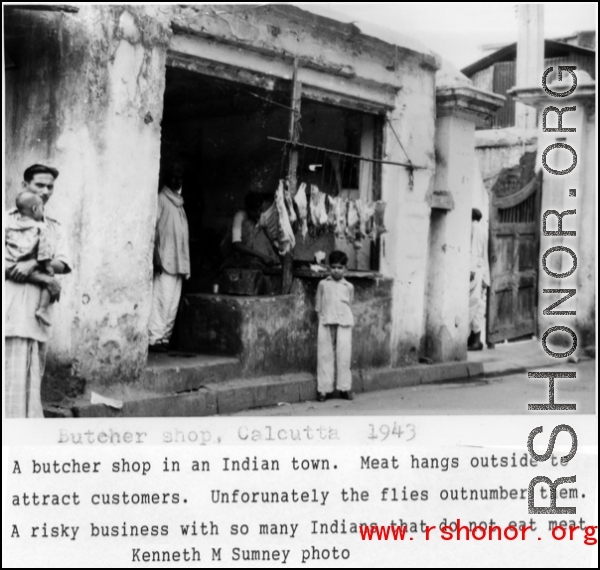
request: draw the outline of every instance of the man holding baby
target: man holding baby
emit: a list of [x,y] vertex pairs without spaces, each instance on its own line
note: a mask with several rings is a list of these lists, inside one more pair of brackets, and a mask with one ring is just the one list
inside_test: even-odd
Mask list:
[[[66,239],[63,228],[60,223],[44,213],[40,223],[45,226],[44,244],[49,250],[51,259],[43,265],[34,257],[6,263],[5,276],[5,402],[7,418],[44,418],[40,391],[46,356],[46,347],[51,328],[47,323],[52,317],[52,309],[60,297],[60,285],[53,274],[65,274],[71,271]],[[25,170],[22,185],[22,193],[27,193],[27,202],[34,202],[28,197],[32,194],[38,195],[45,206],[53,194],[55,181],[59,174],[56,169],[36,163]],[[45,312],[46,318],[40,318],[40,302],[44,289],[52,302]],[[7,227],[24,215],[15,207],[7,213]]]

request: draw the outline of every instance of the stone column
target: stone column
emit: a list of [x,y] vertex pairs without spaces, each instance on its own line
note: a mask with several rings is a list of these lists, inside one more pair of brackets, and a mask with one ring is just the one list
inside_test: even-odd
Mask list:
[[[538,86],[543,71],[544,59],[544,31],[543,4],[521,4],[517,6],[519,19],[518,26],[516,81],[517,88]],[[530,129],[536,127],[537,113],[534,109],[518,101],[515,107],[515,123],[518,128]]]
[[60,277],[63,287],[60,303],[56,306],[47,370],[63,377],[79,377],[89,382],[106,383],[137,379],[145,366],[147,353],[147,325],[151,302],[152,252],[156,212],[166,55],[170,34],[170,19],[160,7],[134,6],[82,5],[76,15],[18,10],[8,14],[9,45],[16,67],[7,74],[7,164],[11,164],[7,186],[11,204],[18,189],[24,168],[35,163],[48,163],[61,171],[46,214],[60,221],[68,239],[73,273]]
[[384,134],[384,157],[388,160],[406,163],[408,159],[418,168],[411,173],[406,167],[384,166],[382,176],[382,198],[386,205],[385,224],[388,231],[382,236],[381,273],[394,279],[393,296],[391,350],[393,367],[417,362],[424,329],[424,291],[426,286],[427,238],[429,231],[429,207],[425,199],[434,174],[435,96],[434,70],[416,65],[406,73],[402,90],[398,93],[394,109],[389,115]]
[[[568,326],[577,333],[579,344],[583,347],[595,344],[595,232],[596,216],[595,165],[595,83],[585,71],[576,71],[578,81],[576,90],[567,97],[550,97],[540,87],[525,89],[515,89],[512,94],[540,114],[550,105],[557,108],[576,107],[574,111],[564,112],[562,123],[563,128],[574,128],[576,132],[544,132],[541,115],[538,134],[539,142],[538,163],[537,168],[542,168],[542,156],[545,149],[556,143],[568,145],[577,153],[577,164],[571,172],[561,175],[553,174],[543,169],[541,216],[548,210],[576,210],[576,214],[564,216],[562,231],[576,231],[576,236],[541,236],[538,293],[538,329],[540,336],[551,326]],[[542,257],[549,247],[562,246],[570,249],[577,255],[577,270],[567,278],[559,279],[548,275],[543,269],[541,262]],[[543,289],[576,289],[576,296],[554,310],[559,311],[576,311],[576,315],[570,316],[543,315],[544,309],[565,295],[543,293]],[[549,152],[546,159],[548,167],[558,171],[568,169],[574,161],[570,151],[560,147]],[[571,257],[565,253],[555,253],[547,258],[547,268],[557,274],[568,272],[572,265]],[[548,87],[555,92],[565,92],[573,84],[568,74],[563,72],[563,81],[558,83],[555,68],[548,77]],[[554,333],[548,340],[549,344],[571,344],[570,337]],[[546,128],[558,128],[557,113],[551,112],[547,114]],[[557,231],[557,216],[549,216],[546,231]]]
[[426,301],[426,354],[436,362],[466,359],[467,340],[469,332],[469,279],[472,195],[475,182],[473,176],[476,161],[475,146],[475,124],[485,124],[503,103],[503,97],[482,91],[469,86],[437,88],[436,157],[436,170],[433,189],[427,197],[431,208],[431,226],[429,237]]

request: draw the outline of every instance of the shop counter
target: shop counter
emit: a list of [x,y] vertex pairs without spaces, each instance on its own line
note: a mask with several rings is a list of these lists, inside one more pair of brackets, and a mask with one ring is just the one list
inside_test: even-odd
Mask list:
[[[187,294],[183,297],[178,318],[177,335],[181,349],[192,352],[235,356],[240,359],[244,376],[251,376],[299,371],[316,371],[318,317],[315,308],[315,296],[318,283],[326,274],[305,270],[296,270],[291,294],[266,296],[239,296],[203,293]],[[355,287],[353,311],[355,322],[353,333],[353,369],[389,366],[391,359],[391,332],[392,280],[373,272],[349,271],[346,277]]]

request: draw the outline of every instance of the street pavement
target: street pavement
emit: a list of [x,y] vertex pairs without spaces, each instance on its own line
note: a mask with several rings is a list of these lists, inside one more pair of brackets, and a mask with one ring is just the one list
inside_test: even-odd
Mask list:
[[[312,401],[293,404],[285,403],[275,406],[244,411],[233,415],[244,416],[319,416],[388,415],[400,412],[413,415],[532,414],[527,409],[528,403],[548,403],[548,379],[529,379],[524,371],[515,374],[486,378],[473,382],[431,384],[358,394],[353,401],[331,399],[321,403]],[[596,403],[595,381],[596,375],[596,360],[582,360],[576,364],[568,363],[550,368],[541,366],[532,370],[573,371],[577,373],[576,379],[556,379],[555,403],[574,403],[578,406],[576,412],[561,412],[565,413],[594,414]]]

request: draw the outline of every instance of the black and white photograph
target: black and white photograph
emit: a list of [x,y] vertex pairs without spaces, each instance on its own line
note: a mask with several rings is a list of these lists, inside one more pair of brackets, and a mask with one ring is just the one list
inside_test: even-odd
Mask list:
[[597,192],[596,69],[597,3],[492,3],[70,3],[3,3],[4,284],[3,289],[3,567],[387,567],[597,567]]

